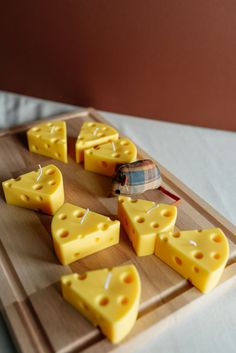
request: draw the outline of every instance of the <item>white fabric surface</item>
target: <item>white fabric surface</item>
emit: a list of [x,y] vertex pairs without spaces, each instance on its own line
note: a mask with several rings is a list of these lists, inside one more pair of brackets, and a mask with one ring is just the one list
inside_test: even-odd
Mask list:
[[[101,112],[105,118],[117,127],[122,134],[128,136],[136,142],[153,157],[202,197],[232,222],[236,225],[236,133],[195,127],[158,121],[154,121],[111,113]],[[207,300],[207,305],[201,306],[201,310],[195,310],[183,318],[181,311],[174,316],[170,326],[150,342],[145,342],[145,346],[137,348],[137,352],[181,352],[208,352],[213,349],[215,353],[221,353],[223,348],[227,353],[236,352],[236,337],[235,333],[236,321],[236,290],[234,281],[225,294],[221,294],[217,299]],[[54,114],[73,110],[77,107],[0,92],[0,127],[6,127]],[[3,322],[0,317],[0,352],[14,352]]]

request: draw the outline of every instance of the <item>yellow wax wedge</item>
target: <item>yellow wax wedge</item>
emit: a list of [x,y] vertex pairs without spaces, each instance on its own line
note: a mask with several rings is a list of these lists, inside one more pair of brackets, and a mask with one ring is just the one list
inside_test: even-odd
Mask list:
[[55,251],[60,262],[65,265],[71,263],[84,257],[116,244],[119,242],[120,221],[112,221],[110,218],[74,205],[69,203],[65,203],[54,216],[52,221],[51,228]]
[[119,134],[115,129],[110,126],[106,124],[94,122],[85,122],[82,126],[76,142],[76,162],[78,163],[83,162],[84,158],[84,151],[87,149],[98,145],[117,140],[119,136]]
[[81,275],[75,274],[66,275],[61,278],[62,291],[64,299],[72,305],[95,326],[99,326],[104,335],[113,343],[119,343],[130,331],[134,325],[137,317],[140,299],[141,289],[141,285],[139,275],[134,265],[126,265],[124,266],[114,267],[110,270],[104,269],[87,272]]
[[206,293],[212,290],[218,283],[222,274],[228,259],[229,253],[229,247],[227,238],[219,228],[210,228],[212,229],[183,231],[179,232],[170,232],[161,234],[157,239],[155,253],[158,257],[171,267],[182,276],[187,279],[197,288],[202,292]]
[[59,169],[54,165],[49,165],[39,169],[22,175],[15,179],[10,179],[2,183],[5,196],[7,203],[14,205],[36,210],[39,210],[50,215],[52,215],[61,207],[64,202],[64,192],[62,175]]
[[27,131],[27,134],[29,150],[32,152],[42,155],[67,163],[67,140],[66,123],[63,121],[53,121],[45,123],[38,124],[33,127]]
[[170,231],[174,229],[177,216],[177,209],[174,205],[160,204],[155,204],[154,202],[146,200],[133,200],[132,198],[124,196],[118,196],[118,217],[129,238],[131,241],[135,251],[138,256],[142,256],[149,255],[154,253],[157,235],[163,232]]
[[132,141],[124,137],[112,143],[108,143],[86,150],[84,156],[85,160],[84,166],[86,170],[105,175],[110,176],[114,176],[117,165],[126,163],[130,163],[135,161],[137,157],[137,149],[135,145]]

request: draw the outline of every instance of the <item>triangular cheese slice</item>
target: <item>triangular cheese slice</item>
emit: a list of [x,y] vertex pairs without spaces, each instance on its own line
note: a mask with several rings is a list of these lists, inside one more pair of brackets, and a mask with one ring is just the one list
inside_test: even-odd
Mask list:
[[137,255],[142,256],[153,254],[155,249],[156,238],[158,234],[168,231],[172,231],[174,228],[177,216],[177,209],[174,205],[160,204],[155,204],[154,202],[146,200],[134,200],[129,197],[121,196],[118,199],[118,216],[123,226],[131,241]]
[[227,238],[219,228],[212,228],[212,229],[175,232],[162,233],[157,239],[155,254],[162,260],[189,281],[202,292],[206,293],[213,289],[217,284],[220,279],[229,256],[229,247]]
[[115,141],[119,138],[119,134],[115,129],[110,126],[106,124],[94,122],[85,122],[82,126],[76,142],[76,162],[78,163],[83,162],[84,158],[84,150],[102,144],[106,143],[110,141]]
[[124,137],[112,143],[109,143],[92,148],[85,151],[85,162],[84,166],[86,170],[109,176],[114,176],[116,168],[118,164],[130,163],[135,161],[137,157],[137,149],[135,145],[132,141]]
[[61,278],[62,291],[64,299],[80,311],[80,313],[96,326],[100,326],[102,331],[112,343],[118,343],[128,334],[134,325],[137,317],[140,299],[141,287],[140,278],[135,266],[131,265],[113,267],[110,271],[106,269],[91,271],[81,275],[75,274],[66,275]]
[[22,207],[41,211],[48,214],[52,215],[61,207],[64,202],[64,192],[62,175],[59,169],[54,165],[49,165],[39,169],[22,175],[15,179],[10,179],[2,183],[5,196],[7,203]]
[[30,151],[42,155],[47,156],[60,161],[67,163],[67,142],[66,123],[63,121],[52,121],[50,122],[44,123],[36,125],[27,131],[28,145]]
[[55,251],[60,262],[65,265],[71,263],[84,257],[116,244],[119,242],[120,221],[112,221],[110,218],[74,205],[69,203],[65,203],[54,216],[52,221],[51,228]]

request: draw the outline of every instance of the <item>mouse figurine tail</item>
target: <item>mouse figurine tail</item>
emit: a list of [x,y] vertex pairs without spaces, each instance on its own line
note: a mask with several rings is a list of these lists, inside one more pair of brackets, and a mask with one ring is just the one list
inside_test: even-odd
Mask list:
[[159,190],[164,194],[173,200],[174,200],[173,205],[175,205],[175,206],[179,204],[181,200],[182,199],[178,196],[172,193],[166,189],[162,186],[161,186],[157,189]]

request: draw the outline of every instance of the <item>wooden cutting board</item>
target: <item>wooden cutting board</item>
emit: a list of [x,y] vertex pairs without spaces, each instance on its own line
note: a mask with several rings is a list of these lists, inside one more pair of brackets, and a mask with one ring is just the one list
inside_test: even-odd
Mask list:
[[[177,228],[184,230],[211,227],[220,227],[228,237],[230,245],[230,257],[221,282],[209,295],[203,295],[188,282],[153,255],[137,258],[125,233],[121,228],[120,243],[96,254],[91,255],[68,266],[60,265],[54,253],[50,231],[51,217],[29,210],[5,204],[2,188],[0,196],[0,293],[2,311],[18,349],[23,352],[94,352],[127,351],[132,349],[144,340],[157,334],[161,326],[167,326],[170,319],[178,309],[190,315],[196,305],[189,305],[199,300],[209,300],[227,287],[228,279],[235,280],[236,268],[236,228],[207,204],[159,164],[165,187],[180,196],[182,200],[178,208]],[[60,275],[119,265],[133,262],[140,273],[142,284],[141,302],[138,319],[132,331],[120,345],[113,345],[94,327],[86,320],[70,305],[63,300],[59,285]],[[25,132],[30,126],[17,127],[16,129],[2,131],[0,135],[0,182],[38,168],[38,164],[45,165],[53,163],[59,167],[63,174],[65,191],[65,200],[116,219],[117,197],[109,197],[111,186],[111,179],[107,177],[85,171],[83,166],[75,163],[74,145],[81,125],[84,121],[104,121],[96,111],[89,109],[51,118],[67,120],[68,136],[69,162],[66,164],[29,152]],[[171,202],[157,190],[156,190],[147,192],[141,197],[158,202]],[[145,152],[139,149],[139,158],[150,158]]]

